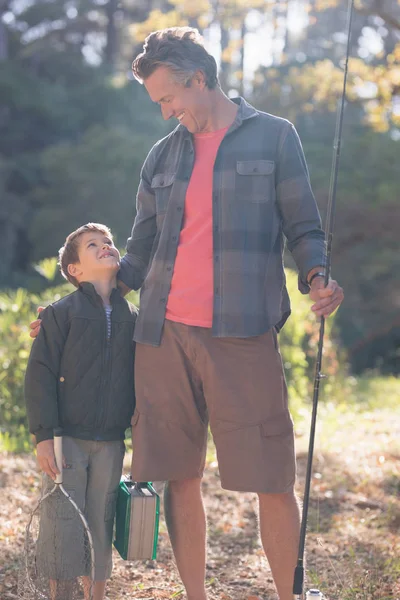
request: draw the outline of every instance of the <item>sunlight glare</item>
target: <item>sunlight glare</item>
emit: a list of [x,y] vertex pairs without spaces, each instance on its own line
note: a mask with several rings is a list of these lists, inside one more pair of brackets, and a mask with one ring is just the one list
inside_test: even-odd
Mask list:
[[308,15],[305,9],[304,3],[298,0],[295,0],[289,3],[287,17],[287,26],[288,30],[292,35],[296,36],[300,36],[307,26],[309,21]]

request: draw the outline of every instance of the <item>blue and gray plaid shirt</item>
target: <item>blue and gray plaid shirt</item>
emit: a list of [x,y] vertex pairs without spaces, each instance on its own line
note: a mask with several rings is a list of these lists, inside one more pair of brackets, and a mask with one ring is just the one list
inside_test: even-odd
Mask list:
[[[310,270],[325,263],[325,240],[318,211],[310,185],[307,167],[298,134],[290,122],[257,110],[241,98],[235,100],[239,107],[235,120],[222,141],[215,161],[213,183],[213,246],[214,266],[213,335],[219,337],[247,337],[260,335],[273,326],[281,327],[291,313],[283,266],[283,251],[285,238],[299,270],[299,289],[305,294],[309,289],[305,279]],[[183,220],[186,193],[195,158],[192,136],[183,125],[178,125],[174,131],[153,146],[143,166],[137,197],[137,212],[131,235],[127,243],[127,254],[123,257],[119,278],[131,289],[141,289],[140,309],[135,329],[135,341],[156,346],[160,343],[178,243]]]

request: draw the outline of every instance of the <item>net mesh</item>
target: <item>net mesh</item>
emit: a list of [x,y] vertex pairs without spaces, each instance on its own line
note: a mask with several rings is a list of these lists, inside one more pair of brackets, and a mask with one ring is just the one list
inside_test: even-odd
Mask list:
[[79,511],[57,486],[49,495],[44,496],[32,514],[26,530],[24,560],[20,570],[18,586],[18,599],[23,600],[92,600],[92,587],[91,583],[93,574],[92,549],[90,534],[80,515]]

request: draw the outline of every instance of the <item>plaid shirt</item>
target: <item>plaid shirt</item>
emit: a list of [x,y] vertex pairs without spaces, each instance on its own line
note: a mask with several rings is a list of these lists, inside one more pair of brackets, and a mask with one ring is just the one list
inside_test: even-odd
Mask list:
[[[325,263],[325,240],[318,211],[310,185],[307,167],[299,138],[292,124],[283,119],[258,111],[241,98],[235,100],[239,107],[236,117],[221,143],[215,161],[213,179],[213,232],[214,284],[212,333],[218,337],[247,337],[260,335],[273,326],[281,328],[291,312],[286,288],[283,261],[284,237],[299,270],[299,289],[304,293],[310,291],[305,279],[311,269]],[[192,136],[183,125],[178,125],[174,131],[153,146],[143,166],[137,197],[137,212],[131,235],[127,243],[127,253],[121,261],[120,279],[131,289],[141,289],[140,309],[135,328],[135,341],[157,346],[161,339],[166,307],[183,220],[186,193],[195,158]]]

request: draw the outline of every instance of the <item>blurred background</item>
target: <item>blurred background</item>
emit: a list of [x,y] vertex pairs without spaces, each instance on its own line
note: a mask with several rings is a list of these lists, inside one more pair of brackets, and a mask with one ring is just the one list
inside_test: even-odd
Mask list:
[[[292,120],[301,135],[318,204],[324,217],[328,193],[337,107],[341,95],[346,44],[346,2],[337,0],[73,0],[0,0],[0,288],[0,415],[2,436],[26,431],[21,385],[30,345],[27,327],[39,303],[48,303],[71,289],[59,277],[55,257],[67,234],[87,221],[105,222],[114,232],[118,247],[123,248],[133,222],[140,167],[152,144],[177,124],[162,121],[158,107],[152,104],[142,86],[131,78],[130,65],[149,31],[170,26],[188,25],[200,28],[209,51],[217,58],[222,89],[230,96],[242,95],[257,108]],[[400,372],[400,252],[400,5],[399,0],[357,0],[354,14],[333,249],[333,275],[345,289],[345,302],[332,323],[332,337],[327,343],[326,358],[332,389],[342,381],[341,396],[348,399],[357,383],[373,376],[393,381]],[[296,313],[282,335],[285,365],[294,400],[309,401],[316,337],[315,323],[309,315],[309,303],[295,291],[294,275],[288,271]]]

